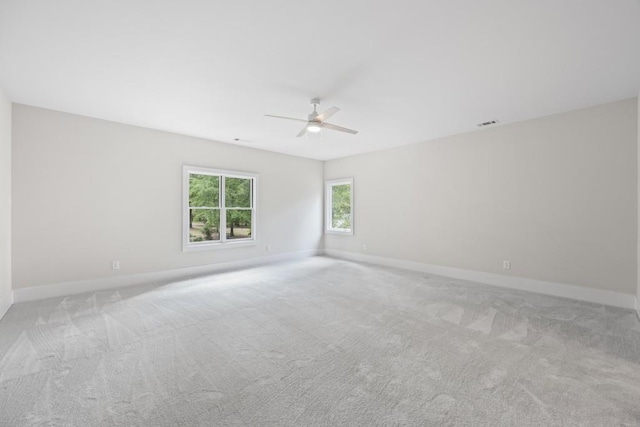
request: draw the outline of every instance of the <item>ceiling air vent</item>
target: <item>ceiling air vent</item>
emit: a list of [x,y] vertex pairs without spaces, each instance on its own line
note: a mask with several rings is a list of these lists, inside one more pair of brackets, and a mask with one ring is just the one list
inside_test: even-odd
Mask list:
[[498,121],[496,120],[491,120],[486,122],[480,123],[476,126],[481,127],[483,127],[493,125],[498,123]]

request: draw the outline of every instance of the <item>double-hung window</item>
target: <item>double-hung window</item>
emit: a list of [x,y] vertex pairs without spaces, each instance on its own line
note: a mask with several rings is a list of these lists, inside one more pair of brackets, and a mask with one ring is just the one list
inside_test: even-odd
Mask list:
[[326,206],[325,217],[326,223],[325,232],[332,234],[342,234],[353,235],[353,178],[331,180],[325,182],[325,208]]
[[208,249],[216,247],[235,246],[243,244],[256,244],[256,209],[255,205],[256,197],[257,175],[241,172],[228,171],[191,166],[183,166],[183,250],[189,250]]

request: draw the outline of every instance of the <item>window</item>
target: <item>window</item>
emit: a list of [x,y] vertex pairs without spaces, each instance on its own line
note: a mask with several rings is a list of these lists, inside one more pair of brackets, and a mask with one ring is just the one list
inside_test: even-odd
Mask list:
[[334,234],[346,234],[353,235],[353,178],[326,181],[325,186],[326,193],[325,198],[326,214],[325,212],[326,224],[326,232]]
[[183,166],[183,213],[184,217],[183,232],[183,250],[210,249],[214,247],[237,246],[243,244],[255,244],[256,238],[256,210],[255,205],[257,176],[253,174],[219,170],[190,166]]

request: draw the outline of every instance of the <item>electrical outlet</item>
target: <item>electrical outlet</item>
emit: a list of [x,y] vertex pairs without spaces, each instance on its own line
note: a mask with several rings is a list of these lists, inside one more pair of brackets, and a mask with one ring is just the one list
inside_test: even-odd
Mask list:
[[112,261],[112,270],[119,270],[120,268],[120,262],[118,261]]
[[272,248],[270,244],[267,244],[265,249],[267,253],[268,252],[271,252]]
[[507,260],[504,260],[503,263],[503,269],[510,270],[511,268],[511,262]]
[[367,251],[367,246],[368,245],[364,244],[362,246],[363,251]]

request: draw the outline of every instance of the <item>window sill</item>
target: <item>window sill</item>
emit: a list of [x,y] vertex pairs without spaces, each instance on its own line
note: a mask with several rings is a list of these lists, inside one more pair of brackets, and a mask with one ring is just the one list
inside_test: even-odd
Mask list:
[[347,231],[331,229],[329,230],[325,230],[325,234],[342,235],[348,235],[352,236],[353,234],[353,230],[349,230]]
[[236,248],[245,247],[257,246],[257,240],[243,240],[241,241],[229,241],[216,243],[196,244],[190,244],[183,247],[183,252],[188,252],[208,250],[215,250]]

